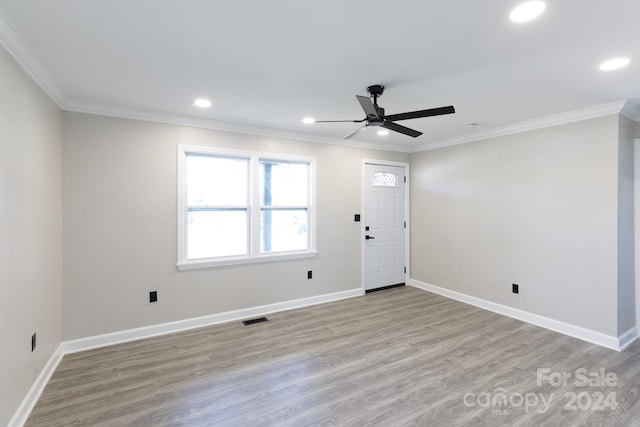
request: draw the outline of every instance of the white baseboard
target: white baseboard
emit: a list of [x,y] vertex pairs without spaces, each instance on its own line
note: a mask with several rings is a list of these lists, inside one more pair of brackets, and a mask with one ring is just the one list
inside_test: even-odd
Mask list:
[[68,354],[87,350],[166,334],[233,321],[309,306],[364,295],[363,288],[349,290],[266,305],[254,307],[183,320],[121,331],[63,342],[63,353]]
[[24,399],[8,425],[10,427],[19,427],[23,426],[41,395],[45,387],[64,355],[77,352],[131,341],[232,321],[283,311],[365,295],[362,288],[316,296],[221,313],[217,314],[116,332],[63,342],[57,347]]
[[576,338],[604,347],[618,351],[622,351],[636,339],[638,335],[638,329],[635,327],[626,332],[619,337],[607,335],[602,333],[518,309],[482,299],[458,292],[419,281],[414,279],[410,279],[409,285],[455,300],[497,313]]
[[[283,311],[365,295],[362,288],[350,290],[227,312],[206,316],[105,334],[63,342],[56,348],[9,423],[8,427],[20,427],[24,424],[52,375],[65,354],[77,352],[181,331]],[[619,337],[614,337],[517,309],[418,281],[411,278],[408,284],[412,286],[472,305],[593,343],[608,348],[621,351],[632,343],[638,336],[638,327],[633,327]]]
[[41,395],[44,389],[63,357],[63,346],[61,343],[54,351],[33,384],[12,418],[7,425],[10,427],[20,427],[24,425],[26,421]]

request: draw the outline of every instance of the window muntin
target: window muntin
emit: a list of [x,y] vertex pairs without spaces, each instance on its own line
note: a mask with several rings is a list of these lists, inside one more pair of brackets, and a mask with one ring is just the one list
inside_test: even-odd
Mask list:
[[254,153],[222,151],[205,148],[179,146],[178,179],[178,268],[186,269],[284,259],[307,258],[316,255],[314,219],[315,159],[296,156],[273,156]]

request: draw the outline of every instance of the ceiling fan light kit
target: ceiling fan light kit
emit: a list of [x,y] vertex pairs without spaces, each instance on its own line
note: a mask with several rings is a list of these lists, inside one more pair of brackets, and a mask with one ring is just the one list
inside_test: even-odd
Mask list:
[[367,117],[361,120],[352,120],[314,121],[317,123],[332,123],[341,122],[364,123],[362,126],[343,138],[348,139],[358,134],[370,126],[375,127],[382,127],[386,129],[416,138],[423,133],[396,123],[397,121],[428,117],[455,113],[455,108],[450,106],[428,109],[397,114],[385,115],[385,109],[378,105],[377,100],[383,93],[385,88],[381,85],[373,85],[366,88],[370,96],[366,96],[356,95],[356,98]]

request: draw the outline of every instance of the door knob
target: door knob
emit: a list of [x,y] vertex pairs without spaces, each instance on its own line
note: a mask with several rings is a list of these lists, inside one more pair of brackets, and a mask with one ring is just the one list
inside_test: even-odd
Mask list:
[[365,238],[367,240],[374,239],[376,238],[368,235],[366,235]]

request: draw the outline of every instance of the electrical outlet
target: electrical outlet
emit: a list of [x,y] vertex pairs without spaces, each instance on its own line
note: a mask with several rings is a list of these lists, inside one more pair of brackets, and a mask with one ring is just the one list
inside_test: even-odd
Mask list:
[[34,331],[34,333],[31,337],[31,352],[33,352],[35,350],[36,346],[36,334]]
[[157,302],[158,298],[157,295],[157,291],[150,291],[149,294],[149,302],[152,303]]
[[513,285],[512,283],[512,291],[514,294],[518,294],[519,292],[519,285],[514,283]]
[[308,279],[312,279],[312,272],[310,269],[307,273],[307,277]]

